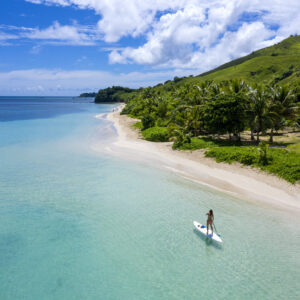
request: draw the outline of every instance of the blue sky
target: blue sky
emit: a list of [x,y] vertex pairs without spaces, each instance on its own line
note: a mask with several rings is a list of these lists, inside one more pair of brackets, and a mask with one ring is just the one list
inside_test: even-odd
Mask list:
[[93,91],[112,85],[123,85],[131,87],[150,86],[177,76],[195,75],[208,70],[230,60],[247,54],[255,50],[278,42],[292,34],[299,34],[300,26],[300,3],[295,0],[262,0],[258,1],[230,0],[154,0],[150,1],[134,0],[129,1],[109,0],[10,0],[0,2],[0,95],[77,95],[82,92]]

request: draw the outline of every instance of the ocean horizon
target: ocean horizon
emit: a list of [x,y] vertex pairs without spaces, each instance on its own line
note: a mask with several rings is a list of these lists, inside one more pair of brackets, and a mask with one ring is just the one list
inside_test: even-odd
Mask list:
[[[166,170],[156,169],[142,163],[111,156],[107,153],[93,151],[93,145],[99,141],[105,148],[117,135],[112,123],[104,118],[100,119],[94,116],[111,113],[117,104],[94,104],[91,98],[61,97],[0,97],[0,299],[192,299],[300,299],[299,283],[300,273],[299,251],[300,247],[299,215],[264,204],[248,202],[186,179]],[[215,223],[223,241],[222,246],[204,238],[193,228],[193,220],[205,223],[207,211],[212,208],[215,213]]]

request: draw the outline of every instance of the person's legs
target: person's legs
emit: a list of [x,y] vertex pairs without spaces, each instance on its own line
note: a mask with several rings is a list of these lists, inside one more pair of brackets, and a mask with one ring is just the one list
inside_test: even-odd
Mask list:
[[207,226],[206,224],[207,232],[207,236],[208,234],[209,226],[209,222],[207,220]]

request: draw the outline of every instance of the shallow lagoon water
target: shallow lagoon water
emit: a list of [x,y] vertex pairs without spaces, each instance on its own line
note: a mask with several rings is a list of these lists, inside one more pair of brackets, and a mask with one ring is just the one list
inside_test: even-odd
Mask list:
[[[141,164],[93,152],[90,145],[96,139],[108,140],[107,129],[109,125],[107,121],[94,118],[96,114],[110,112],[114,105],[75,104],[69,103],[59,114],[28,118],[24,120],[1,120],[0,130],[0,299],[299,299],[300,261],[299,257],[300,241],[299,216],[290,212],[285,212],[266,206],[249,203],[189,181],[169,172],[150,168]],[[224,242],[221,246],[202,238],[193,228],[192,220],[205,221],[205,214],[210,208],[214,208],[216,225]],[[50,103],[51,109],[55,109],[56,103]]]

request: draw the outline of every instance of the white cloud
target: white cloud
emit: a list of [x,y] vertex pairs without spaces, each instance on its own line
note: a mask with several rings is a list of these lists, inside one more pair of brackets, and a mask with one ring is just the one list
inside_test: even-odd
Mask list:
[[36,4],[55,5],[66,6],[70,5],[70,2],[66,0],[25,0],[26,2],[30,2]]
[[[265,45],[269,45],[286,37],[291,34],[300,33],[300,3],[296,0],[168,0],[155,0],[151,1],[137,0],[126,1],[116,0],[105,1],[89,0],[26,0],[33,3],[51,5],[74,6],[80,9],[92,9],[101,16],[96,28],[106,42],[115,42],[126,36],[136,37],[143,36],[146,40],[143,44],[137,47],[126,47],[122,49],[113,49],[109,56],[110,63],[129,63],[146,64],[163,67],[194,67],[199,70],[199,65],[203,66],[202,71],[229,60],[248,53]],[[69,34],[76,40],[77,33],[68,28]],[[85,42],[86,37],[82,36],[77,39]],[[246,12],[248,19],[242,17]]]
[[107,42],[114,42],[125,36],[131,36],[135,37],[146,32],[153,21],[157,12],[172,9],[176,10],[181,8],[183,4],[189,1],[183,0],[151,0],[153,1],[135,0],[128,1],[112,0],[101,1],[93,0],[25,0],[28,2],[39,4],[69,6],[75,6],[81,9],[93,9],[97,14],[101,15],[101,19],[98,23],[98,28],[100,32],[104,34],[104,40]]
[[2,32],[0,32],[0,45],[3,46],[7,46],[12,45],[8,42],[11,40],[18,39],[19,37],[17,35],[4,33]]
[[85,56],[83,56],[79,58],[75,61],[78,63],[79,63],[83,62],[87,60],[87,57]]
[[70,45],[94,45],[95,41],[99,39],[99,35],[94,29],[87,27],[82,27],[75,25],[73,26],[61,25],[57,22],[54,22],[54,24],[47,28],[42,30],[38,29],[34,29],[27,33],[23,34],[23,38],[24,37],[31,39],[44,40],[50,43],[64,43]]
[[[30,39],[39,44],[97,45],[99,41],[111,43],[119,41],[118,44],[109,44],[101,49],[109,52],[109,62],[113,64],[124,64],[128,63],[145,65],[149,65],[154,68],[155,72],[137,72],[122,74],[101,71],[79,70],[72,71],[35,69],[31,70],[18,70],[0,73],[0,94],[39,95],[77,95],[82,92],[95,90],[113,85],[121,85],[133,87],[153,85],[172,78],[176,75],[183,76],[198,74],[233,59],[251,52],[260,48],[269,46],[292,34],[300,33],[300,3],[296,0],[156,0],[149,1],[141,0],[120,1],[122,0],[26,0],[35,4],[54,5],[63,7],[72,6],[78,9],[92,9],[99,17],[98,23],[90,26],[82,26],[76,23],[69,25],[63,25],[57,22],[45,28],[31,28],[0,25],[0,45],[9,45],[14,40]],[[121,38],[125,37],[140,38],[136,40],[139,45],[133,47]],[[41,48],[37,45],[32,47],[31,53],[38,53]],[[87,61],[84,55],[75,63]]]
[[[264,47],[280,40],[292,33],[300,32],[299,21],[295,14],[296,7],[293,10],[287,9],[285,14],[281,13],[279,21],[281,25],[278,30],[269,29],[271,25],[278,24],[277,18],[272,18],[272,11],[266,14],[266,22],[263,16],[260,21],[253,20],[252,22],[238,21],[243,12],[249,11],[253,13],[263,11],[268,8],[257,3],[256,7],[248,5],[243,1],[214,1],[211,5],[203,6],[187,5],[181,10],[163,15],[160,19],[155,22],[147,36],[147,41],[141,46],[136,48],[128,47],[120,51],[115,51],[110,54],[109,58],[111,63],[126,63],[131,62],[141,64],[158,65],[162,67],[194,67],[199,70],[203,71],[235,58],[245,55],[259,48]],[[228,30],[233,26],[241,26],[234,30]],[[287,20],[289,16],[293,16],[291,20]],[[298,13],[300,13],[300,8],[298,4]]]
[[37,40],[41,41],[45,44],[66,45],[72,45],[89,46],[96,45],[97,41],[101,40],[101,35],[95,26],[81,26],[76,23],[69,25],[61,25],[57,20],[53,24],[46,28],[42,29],[38,28],[26,27],[9,26],[5,25],[0,25],[0,29],[2,29],[2,34],[0,31],[0,41],[6,42],[11,39],[24,39]]
[[9,72],[0,72],[0,94],[5,95],[78,95],[83,92],[92,91],[96,91],[100,88],[103,88],[114,85],[120,85],[138,88],[137,87],[154,85],[158,83],[174,77],[175,73],[173,72],[153,72],[145,73],[135,72],[124,74],[116,74],[109,72],[102,71],[80,70],[69,71],[59,70],[35,69],[29,70],[17,70]]
[[0,31],[0,40],[3,40],[16,39],[19,37],[15,35],[2,33]]
[[40,45],[36,45],[32,47],[30,51],[31,54],[39,54],[42,48]]
[[[111,51],[109,55],[109,61],[112,63],[118,63],[123,64],[127,63],[127,61],[123,54],[122,56],[116,49],[115,49]],[[122,49],[121,51],[123,51]]]
[[[211,66],[216,66],[220,65],[237,57],[246,55],[250,52],[270,45],[276,42],[272,39],[267,42],[263,41],[271,36],[269,29],[268,31],[261,22],[256,22],[251,24],[245,24],[236,32],[227,32],[224,36],[216,46],[208,49],[202,53],[200,52],[194,53],[189,63],[190,66],[198,66],[198,68],[203,70],[207,70],[211,68]],[[257,32],[260,32],[260,39],[257,38]]]

